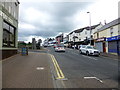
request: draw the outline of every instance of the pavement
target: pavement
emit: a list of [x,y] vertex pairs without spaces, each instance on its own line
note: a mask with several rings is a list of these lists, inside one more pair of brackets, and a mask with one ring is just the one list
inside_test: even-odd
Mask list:
[[112,58],[118,60],[120,59],[120,56],[108,53],[101,53],[101,56]]
[[19,54],[16,55],[10,58],[6,59],[2,61],[2,71],[3,69],[2,73],[3,77],[2,78],[2,87],[5,88],[52,88],[54,87],[53,82],[52,76],[50,68],[49,60],[50,60],[49,56],[45,53],[41,53],[29,52],[29,55],[27,56],[22,56]]

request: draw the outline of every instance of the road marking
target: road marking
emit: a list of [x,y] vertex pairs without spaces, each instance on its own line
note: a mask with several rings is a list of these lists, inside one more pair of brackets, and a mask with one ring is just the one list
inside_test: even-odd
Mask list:
[[83,55],[82,56],[84,57],[95,60],[99,60],[98,59],[91,57]]
[[103,83],[103,81],[96,77],[84,77],[84,79],[95,79],[102,83]]
[[64,80],[65,78],[65,77],[57,62],[54,56],[50,54],[49,54],[53,62],[55,69],[56,69],[57,77],[56,79],[60,80]]
[[93,79],[97,77],[95,77],[84,77],[84,79]]
[[35,69],[40,70],[44,70],[44,67],[38,67]]

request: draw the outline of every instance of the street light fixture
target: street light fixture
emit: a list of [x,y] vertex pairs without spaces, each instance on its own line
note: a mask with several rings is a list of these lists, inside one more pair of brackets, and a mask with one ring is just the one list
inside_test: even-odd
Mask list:
[[89,25],[90,35],[90,46],[91,44],[91,39],[92,41],[91,34],[91,13],[90,12],[86,12],[89,14],[89,23],[90,27]]

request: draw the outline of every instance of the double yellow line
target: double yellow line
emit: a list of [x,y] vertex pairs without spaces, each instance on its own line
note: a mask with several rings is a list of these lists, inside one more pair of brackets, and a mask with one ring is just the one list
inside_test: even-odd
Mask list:
[[56,70],[57,76],[56,80],[57,79],[64,79],[65,77],[57,62],[54,56],[50,54],[52,60]]

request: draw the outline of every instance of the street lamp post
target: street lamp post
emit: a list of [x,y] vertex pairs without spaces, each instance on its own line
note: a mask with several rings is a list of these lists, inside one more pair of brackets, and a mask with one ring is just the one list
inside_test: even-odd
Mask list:
[[90,46],[91,44],[91,39],[92,41],[91,34],[91,13],[90,12],[86,12],[89,13],[89,22],[90,28],[89,26],[90,34]]

